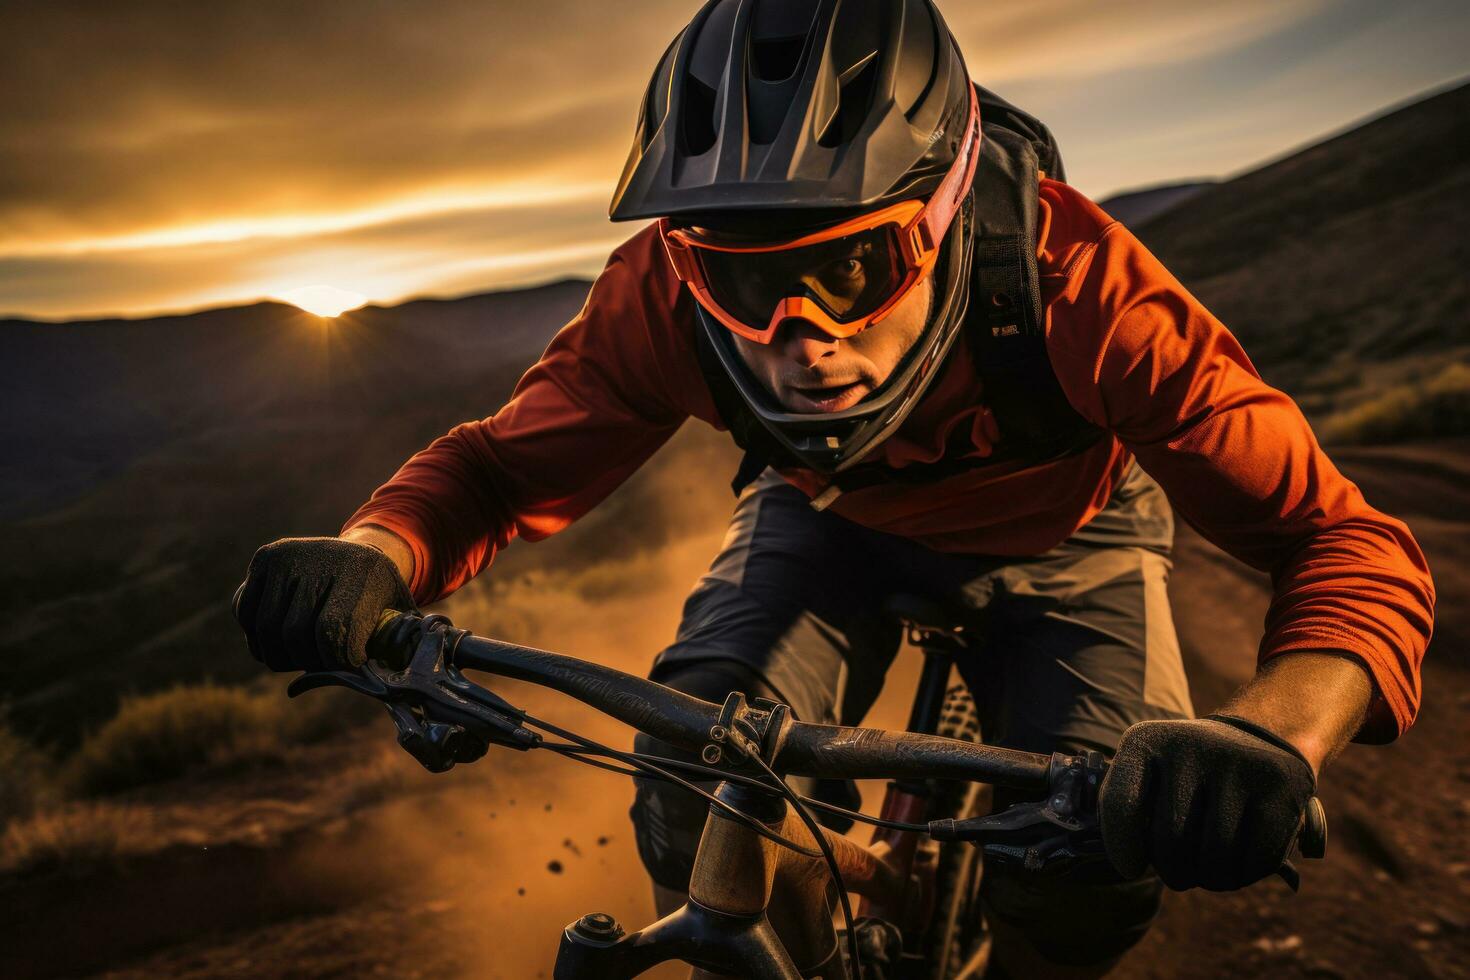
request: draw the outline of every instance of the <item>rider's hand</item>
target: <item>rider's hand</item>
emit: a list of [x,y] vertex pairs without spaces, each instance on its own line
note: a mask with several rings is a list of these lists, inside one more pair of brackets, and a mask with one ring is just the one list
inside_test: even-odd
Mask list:
[[360,665],[366,660],[366,646],[385,609],[412,610],[415,604],[395,564],[378,548],[344,539],[324,538],[284,538],[260,548],[251,560],[245,581],[235,593],[234,614],[246,634],[251,655],[275,671],[338,669]]
[[1219,891],[1243,888],[1275,872],[1290,853],[1304,809],[1315,790],[1315,775],[1310,765],[1289,743],[1250,723],[1222,716],[1193,720],[1143,721],[1132,726],[1125,732],[1101,789],[1099,811],[1108,859],[1124,877],[1137,878],[1152,864],[1165,884],[1178,891],[1198,886]]

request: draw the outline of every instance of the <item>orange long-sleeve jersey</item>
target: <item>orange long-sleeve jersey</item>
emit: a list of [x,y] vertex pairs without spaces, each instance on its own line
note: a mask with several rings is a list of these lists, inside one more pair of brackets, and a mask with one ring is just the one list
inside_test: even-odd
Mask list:
[[[850,520],[945,551],[999,555],[1033,555],[1058,544],[1098,513],[1134,457],[1162,485],[1178,512],[1210,541],[1253,567],[1271,572],[1274,592],[1259,650],[1261,660],[1292,650],[1335,650],[1360,658],[1377,688],[1362,740],[1387,741],[1410,726],[1420,703],[1419,667],[1432,630],[1434,589],[1424,556],[1404,523],[1373,509],[1325,455],[1293,400],[1262,382],[1237,340],[1122,226],[1068,184],[1042,180],[1037,240],[1049,355],[1063,389],[1074,409],[1111,435],[1081,454],[1041,465],[1003,464],[973,469],[927,485],[891,484],[849,491],[830,507]],[[403,536],[414,553],[413,595],[421,604],[446,596],[484,569],[514,535],[533,541],[552,535],[596,505],[649,458],[690,415],[722,427],[694,351],[694,302],[670,270],[656,232],[648,227],[615,250],[582,309],[521,379],[509,403],[488,419],[461,424],[408,461],[345,525],[376,524]],[[892,466],[990,451],[996,432],[968,352],[957,348],[910,417],[874,454]],[[795,469],[782,475],[813,497],[826,487],[820,474]]]

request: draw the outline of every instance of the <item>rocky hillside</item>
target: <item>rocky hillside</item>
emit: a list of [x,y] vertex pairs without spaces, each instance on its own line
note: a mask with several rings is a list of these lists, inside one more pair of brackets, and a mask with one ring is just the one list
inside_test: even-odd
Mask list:
[[1134,227],[1140,238],[1240,339],[1266,379],[1292,393],[1314,419],[1325,421],[1394,387],[1425,385],[1452,363],[1470,361],[1470,247],[1464,234],[1470,215],[1470,85],[1464,85],[1394,111],[1257,170],[1206,189]]
[[460,421],[489,414],[502,404],[515,381],[585,298],[586,283],[559,283],[537,289],[361,310],[330,320],[271,303],[164,318],[64,323],[0,322],[0,339],[9,365],[25,365],[0,389],[0,531],[10,557],[0,572],[0,681],[12,727],[45,741],[71,742],[80,729],[111,712],[121,694],[209,676],[229,680],[253,674],[226,605],[255,547],[278,536],[328,534],[412,452]]

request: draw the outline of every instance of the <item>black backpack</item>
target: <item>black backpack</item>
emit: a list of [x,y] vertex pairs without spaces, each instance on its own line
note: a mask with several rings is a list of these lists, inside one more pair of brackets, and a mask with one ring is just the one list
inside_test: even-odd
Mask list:
[[[1066,178],[1058,146],[1045,124],[977,84],[984,139],[972,199],[975,238],[969,301],[963,329],[985,392],[985,402],[995,415],[1001,437],[990,457],[947,459],[895,469],[879,463],[861,463],[835,477],[832,484],[840,493],[884,483],[926,484],[975,468],[1020,460],[1035,465],[1081,452],[1098,441],[1103,431],[1082,418],[1067,401],[1046,352],[1034,233],[1038,208],[1038,170],[1059,181]],[[701,368],[722,419],[745,454],[731,487],[737,495],[769,465],[800,467],[748,411],[701,330],[694,331]],[[819,498],[823,507],[838,495],[830,492]]]

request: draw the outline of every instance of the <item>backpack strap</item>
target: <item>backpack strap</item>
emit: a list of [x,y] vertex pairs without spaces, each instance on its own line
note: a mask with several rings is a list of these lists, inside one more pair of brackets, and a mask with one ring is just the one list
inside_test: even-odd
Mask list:
[[988,462],[1022,459],[1039,463],[1080,451],[1100,439],[1102,431],[1081,417],[1069,403],[1057,379],[1046,348],[1045,311],[1041,302],[1034,233],[1038,209],[1037,155],[1032,140],[999,126],[986,127],[983,146],[990,148],[975,189],[977,238],[972,266],[969,336],[976,369],[984,388],[982,397],[994,413],[1002,438]]

